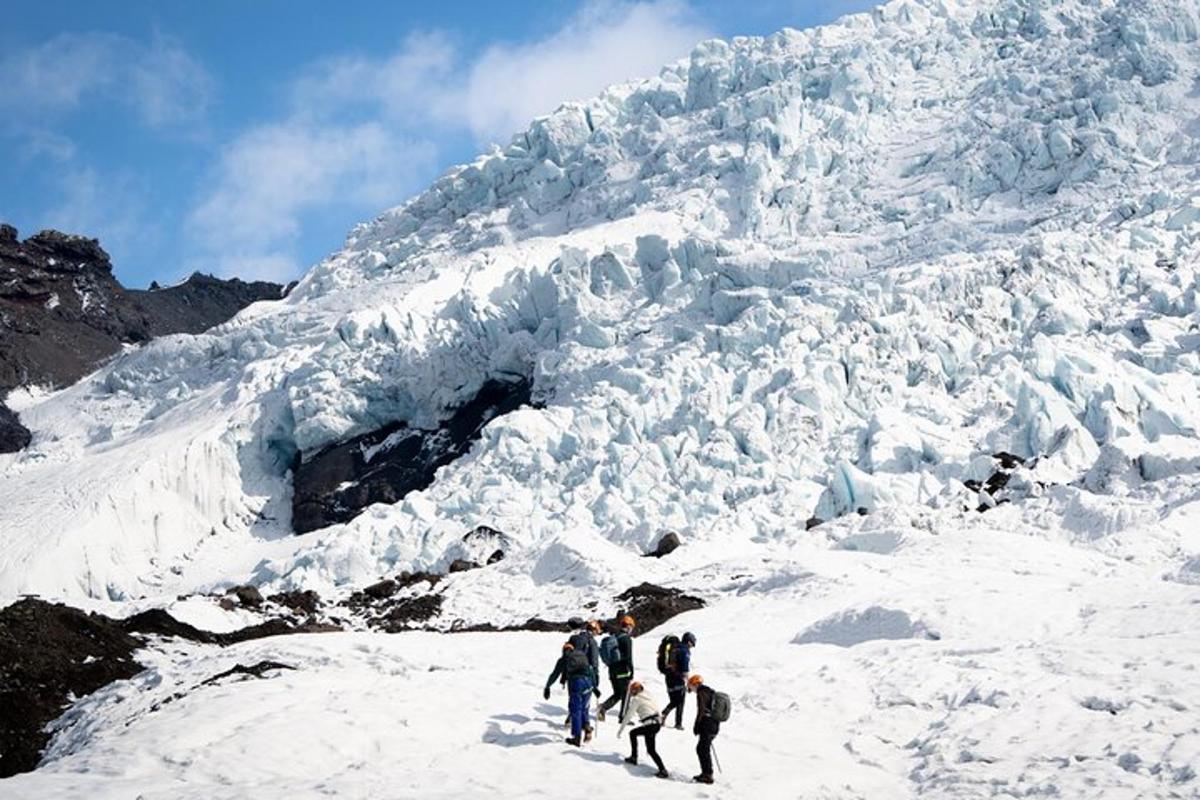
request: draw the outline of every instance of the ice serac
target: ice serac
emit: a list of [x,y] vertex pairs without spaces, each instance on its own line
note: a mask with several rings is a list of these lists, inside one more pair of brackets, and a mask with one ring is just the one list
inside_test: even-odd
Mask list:
[[[536,574],[539,586],[612,581],[624,553],[645,553],[668,530],[681,532],[692,551],[808,535],[799,520],[918,508],[945,516],[1026,514],[1080,546],[1121,549],[1129,536],[1150,537],[1171,575],[1196,548],[1157,515],[1163,491],[1181,501],[1195,464],[1170,442],[1195,439],[1200,430],[1198,228],[1194,182],[1200,163],[1200,12],[1195,1],[899,0],[824,28],[700,44],[689,59],[539,119],[505,145],[451,170],[411,201],[353,229],[344,248],[311,269],[287,298],[193,339],[153,342],[53,398],[18,397],[25,422],[48,435],[24,455],[1,459],[0,505],[12,523],[0,535],[0,590],[130,596],[200,586],[214,577],[324,590],[406,570],[444,568],[457,554],[463,530],[492,525],[512,540],[505,560],[479,573]],[[294,461],[384,430],[432,430],[492,377],[528,376],[544,409],[521,408],[490,421],[468,452],[392,505],[375,503],[350,520],[336,512],[338,484],[322,483],[316,521],[334,523],[280,545],[310,506],[292,495]],[[1079,494],[1120,493],[1129,511],[1092,539],[1058,523],[1076,511],[1109,520],[1110,509]],[[391,492],[384,481],[350,489],[368,503]],[[1021,459],[992,486],[999,452]],[[571,554],[603,554],[578,570]],[[1131,472],[1114,449],[1141,459]]]

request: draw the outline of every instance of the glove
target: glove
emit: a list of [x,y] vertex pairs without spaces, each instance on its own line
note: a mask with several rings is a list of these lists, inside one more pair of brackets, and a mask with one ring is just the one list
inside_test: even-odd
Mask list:
[[545,686],[543,693],[543,698],[548,701],[550,698],[550,688]]
[[593,692],[594,696],[596,699],[600,699],[602,695],[602,692],[598,689],[594,689]]

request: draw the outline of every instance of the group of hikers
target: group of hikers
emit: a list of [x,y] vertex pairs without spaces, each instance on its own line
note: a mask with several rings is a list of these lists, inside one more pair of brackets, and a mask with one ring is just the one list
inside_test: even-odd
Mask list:
[[[729,714],[729,697],[706,686],[700,674],[690,674],[692,649],[696,647],[696,637],[688,631],[681,637],[671,635],[663,638],[658,647],[657,668],[664,675],[669,704],[660,711],[641,681],[635,680],[632,635],[637,622],[626,614],[619,619],[617,632],[597,641],[603,632],[603,625],[597,620],[572,619],[570,623],[576,630],[562,646],[562,652],[544,688],[543,698],[549,700],[552,686],[558,681],[568,689],[570,736],[564,741],[577,747],[592,739],[594,730],[589,715],[592,695],[598,700],[597,719],[603,722],[612,708],[619,704],[618,739],[626,727],[630,727],[631,755],[624,760],[633,766],[638,763],[639,739],[644,739],[646,751],[658,769],[656,776],[667,779],[670,775],[656,749],[656,737],[674,710],[674,728],[682,731],[685,699],[688,692],[697,695],[696,715],[692,730],[697,739],[696,751],[700,762],[700,773],[693,778],[698,783],[713,784],[713,740]],[[607,669],[613,695],[600,702],[599,673],[602,662]]]

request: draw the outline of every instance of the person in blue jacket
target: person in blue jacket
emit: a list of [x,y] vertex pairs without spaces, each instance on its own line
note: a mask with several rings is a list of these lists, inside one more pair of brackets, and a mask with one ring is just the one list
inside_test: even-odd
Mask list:
[[543,694],[544,700],[549,700],[552,685],[561,679],[567,686],[569,694],[569,707],[572,736],[566,739],[567,744],[579,747],[586,730],[588,740],[591,736],[591,727],[588,711],[590,695],[597,683],[598,677],[590,663],[586,653],[575,649],[571,642],[563,644],[562,653],[545,685]]
[[696,645],[696,637],[690,632],[686,632],[672,654],[671,664],[665,677],[669,702],[662,712],[662,723],[666,725],[672,708],[675,712],[675,729],[683,730],[682,722],[687,691],[686,683],[689,675],[691,650]]

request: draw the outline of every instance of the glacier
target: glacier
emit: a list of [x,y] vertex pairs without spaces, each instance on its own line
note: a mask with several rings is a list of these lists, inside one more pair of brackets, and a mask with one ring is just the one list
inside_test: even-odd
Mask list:
[[905,503],[964,508],[981,457],[1003,450],[1038,461],[1022,482],[1071,484],[1095,465],[1103,446],[1137,447],[1197,433],[1197,227],[1189,215],[1200,156],[1193,51],[1200,25],[1194,4],[896,3],[827,28],[699,45],[689,61],[537,120],[510,144],[450,172],[413,200],[352,231],[345,249],[310,270],[286,301],[262,305],[204,336],[168,339],[125,356],[75,387],[22,410],[39,435],[30,454],[1,460],[7,512],[0,589],[119,598],[202,587],[213,573],[192,567],[206,549],[277,552],[286,529],[291,459],[392,423],[428,426],[497,374],[530,377],[547,409],[498,420],[469,459],[446,469],[432,489],[295,544],[289,554],[245,563],[260,580],[341,585],[399,566],[441,566],[452,540],[479,524],[493,524],[535,550],[570,526],[625,545],[643,547],[666,527],[723,537],[773,537],[792,520]]
[[[713,631],[710,669],[728,676],[749,718],[792,734],[815,796],[1189,796],[1197,790],[1196,661],[1200,538],[1200,4],[1196,0],[898,0],[823,28],[700,43],[687,61],[562,108],[349,234],[344,248],[312,268],[284,300],[256,304],[209,333],[152,341],[59,393],[9,398],[35,436],[26,452],[0,457],[0,598],[32,593],[115,609],[250,582],[271,590],[312,588],[332,597],[402,570],[443,570],[463,553],[462,535],[484,524],[507,535],[504,561],[445,580],[443,619],[506,624],[577,609],[645,579],[703,593],[711,606],[686,618]],[[432,485],[323,529],[293,536],[291,470],[296,458],[395,424],[429,429],[498,376],[531,381],[536,404],[493,419],[468,454],[441,469]],[[424,670],[431,653],[459,660],[490,647],[482,633],[409,645],[356,632],[345,646],[290,637],[252,646],[282,660],[337,664],[363,679]],[[104,758],[129,759],[138,735],[119,731],[107,705],[137,693],[128,686],[97,693],[52,744],[47,767],[17,785],[95,788],[86,773]],[[736,796],[772,793],[769,730],[733,732],[729,746],[755,768]],[[145,682],[187,683],[225,657],[200,649],[162,660]],[[534,717],[470,735],[483,775],[498,737],[521,737]],[[765,660],[804,700],[773,695],[752,659]],[[666,559],[641,559],[665,531],[679,531],[684,546]],[[461,733],[437,727],[433,748],[455,753]],[[518,641],[553,651],[548,634],[495,634]],[[290,776],[277,785],[309,792],[321,779]],[[485,713],[487,701],[464,693],[461,714]],[[333,782],[352,795],[368,789],[344,773]],[[510,677],[541,670],[525,652]],[[846,732],[833,748],[818,740],[830,729]],[[1105,740],[1098,713],[1122,732]]]

